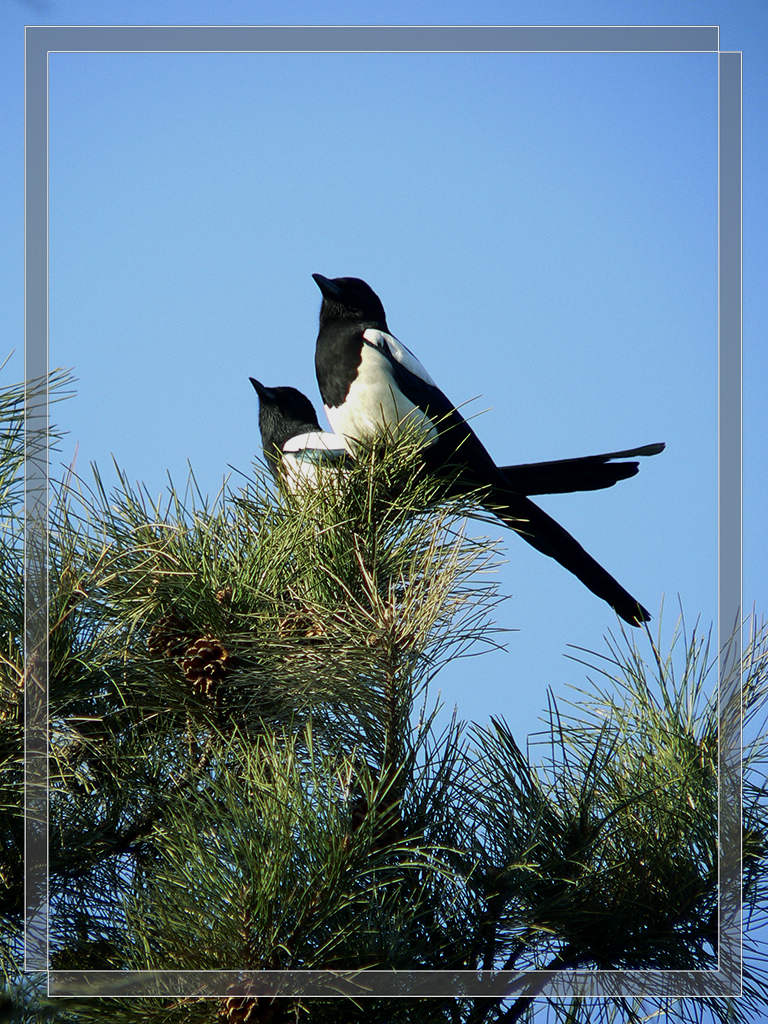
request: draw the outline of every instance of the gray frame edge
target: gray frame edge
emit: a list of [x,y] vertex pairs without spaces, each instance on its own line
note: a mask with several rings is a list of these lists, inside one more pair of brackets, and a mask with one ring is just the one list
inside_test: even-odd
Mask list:
[[742,53],[725,52],[718,54],[718,360],[719,382],[718,409],[718,562],[719,742],[719,818],[721,851],[718,864],[720,881],[719,934],[720,968],[728,977],[731,996],[741,995],[742,963],[742,746],[742,538]]
[[301,51],[508,52],[717,52],[719,43],[718,26],[344,26],[247,26],[43,26],[26,30],[40,39],[38,45],[48,51],[84,50],[117,51]]
[[25,310],[25,419],[24,600],[25,696],[24,840],[25,846],[24,899],[25,971],[48,969],[48,764],[47,741],[48,646],[48,313],[47,94],[47,52],[38,35],[25,30]]

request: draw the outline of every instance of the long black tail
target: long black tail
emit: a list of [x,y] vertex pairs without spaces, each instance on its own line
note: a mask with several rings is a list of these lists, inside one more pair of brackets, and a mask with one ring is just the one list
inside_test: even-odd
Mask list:
[[499,467],[513,490],[522,495],[562,493],[607,488],[638,473],[639,463],[635,461],[615,463],[609,460],[656,455],[665,449],[664,443],[655,443],[627,450],[600,454],[583,457]]
[[634,626],[650,620],[651,616],[646,609],[607,572],[564,528],[526,497],[510,487],[509,482],[500,482],[494,485],[488,498],[484,500],[484,506],[540,552],[553,558],[574,575],[597,596],[607,602],[623,620]]

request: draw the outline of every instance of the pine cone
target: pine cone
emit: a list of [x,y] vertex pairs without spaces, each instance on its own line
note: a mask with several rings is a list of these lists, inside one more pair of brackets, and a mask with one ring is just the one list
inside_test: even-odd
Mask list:
[[282,638],[286,638],[294,636],[301,631],[303,622],[305,621],[305,616],[298,612],[289,612],[278,621],[278,635]]
[[186,678],[193,685],[193,689],[199,696],[212,696],[221,680],[227,672],[227,663],[230,656],[228,651],[215,636],[208,635],[199,638],[188,646],[180,661],[181,668]]
[[169,613],[162,616],[150,629],[147,638],[147,648],[152,655],[159,655],[168,659],[172,659],[182,656],[190,641],[189,626],[181,618],[174,613]]
[[284,638],[300,638],[315,640],[323,638],[326,633],[325,625],[318,619],[312,617],[307,611],[291,611],[278,622],[278,634]]

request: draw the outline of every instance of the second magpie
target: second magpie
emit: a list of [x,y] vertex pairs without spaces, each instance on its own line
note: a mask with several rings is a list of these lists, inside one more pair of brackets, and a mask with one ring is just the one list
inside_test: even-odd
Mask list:
[[321,430],[313,405],[303,393],[292,387],[267,387],[253,377],[249,378],[259,397],[259,423],[265,459],[273,477],[294,492],[304,485],[312,487],[318,485],[318,470],[324,465],[329,465],[349,458],[343,438]]

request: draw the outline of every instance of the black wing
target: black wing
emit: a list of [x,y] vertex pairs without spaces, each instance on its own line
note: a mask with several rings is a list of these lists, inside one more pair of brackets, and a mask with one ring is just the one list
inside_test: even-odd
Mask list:
[[438,438],[425,450],[425,460],[430,471],[438,471],[444,467],[461,467],[463,482],[469,487],[479,486],[495,479],[498,473],[495,463],[475,433],[447,396],[439,389],[417,358],[394,337],[379,331],[365,331],[364,342],[384,353],[390,364],[395,384],[402,393],[431,419],[438,432]]
[[[553,558],[574,575],[595,594],[604,600],[626,621],[635,626],[650,619],[648,611],[627,591],[559,524],[521,493],[495,463],[467,422],[435,384],[421,376],[421,365],[411,353],[399,358],[389,345],[379,343],[377,347],[389,358],[395,383],[404,395],[431,418],[439,432],[438,437],[425,451],[425,460],[430,470],[454,472],[453,486],[462,491],[490,485],[481,502],[509,527],[540,552]],[[614,453],[592,458],[607,460],[621,455]],[[651,445],[642,454],[655,454]]]

